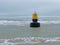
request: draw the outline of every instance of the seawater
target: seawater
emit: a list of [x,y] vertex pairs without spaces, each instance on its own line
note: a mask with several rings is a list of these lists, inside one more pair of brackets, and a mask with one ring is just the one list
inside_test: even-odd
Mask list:
[[38,21],[41,25],[41,27],[35,28],[31,28],[30,25],[31,21],[32,23],[31,18],[32,17],[22,18],[12,18],[14,19],[10,18],[0,19],[0,45],[13,45],[24,44],[29,43],[27,44],[38,43],[44,42],[42,43],[47,42],[52,41],[50,42],[56,41],[60,41],[60,19],[59,21],[60,16],[55,17],[57,16],[42,16],[38,19],[40,20]]

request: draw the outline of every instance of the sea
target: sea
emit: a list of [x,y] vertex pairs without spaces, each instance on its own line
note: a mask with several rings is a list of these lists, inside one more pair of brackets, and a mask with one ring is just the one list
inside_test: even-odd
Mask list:
[[[59,42],[60,44],[60,1],[58,0],[48,0],[50,1],[46,0],[41,0],[43,1],[39,0],[24,0],[26,1],[22,0],[8,0],[10,1],[6,0],[0,0],[0,45],[60,45]],[[40,27],[39,27],[35,28],[37,27],[33,28],[35,27],[30,27],[30,23],[32,22],[32,14],[33,14],[35,10],[36,10],[36,11],[38,14],[38,22],[40,23]]]
[[[60,20],[59,19],[60,19],[60,16],[40,16],[38,22],[40,23],[40,27],[37,28],[30,27],[30,23],[32,22],[32,19],[31,16],[26,16],[26,17],[25,16],[22,17],[22,16],[20,16],[21,18],[15,17],[12,19],[12,18],[5,18],[5,19],[0,19],[0,45],[18,45],[18,44],[25,44],[25,43],[29,43],[30,44],[30,43],[36,43],[38,42],[41,41],[41,42],[49,42],[49,41],[60,41]],[[24,17],[25,17],[25,18]]]

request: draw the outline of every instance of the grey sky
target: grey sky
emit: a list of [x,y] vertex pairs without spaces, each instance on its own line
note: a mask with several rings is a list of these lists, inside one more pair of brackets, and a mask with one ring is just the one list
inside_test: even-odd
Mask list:
[[[3,15],[8,14],[6,15],[13,14],[21,14],[25,13],[23,14],[32,13],[35,8],[37,11],[42,13],[47,12],[49,13],[51,10],[56,11],[57,10],[58,11],[60,7],[59,4],[60,6],[60,0],[0,0],[0,15]],[[55,13],[54,11],[53,13]],[[58,12],[57,11],[57,13],[58,13]],[[60,13],[60,12],[59,11],[59,13]]]

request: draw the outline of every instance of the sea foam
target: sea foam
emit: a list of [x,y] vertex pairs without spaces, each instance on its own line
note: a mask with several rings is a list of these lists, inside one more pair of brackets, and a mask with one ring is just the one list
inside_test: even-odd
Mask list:
[[[32,21],[19,21],[7,20],[0,20],[0,25],[17,25],[22,26],[30,24]],[[39,23],[44,24],[60,24],[60,21],[38,21]]]
[[16,37],[18,38],[8,39],[0,39],[0,45],[11,45],[24,44],[31,44],[42,43],[55,42],[60,42],[60,37],[53,38],[49,38],[37,37]]

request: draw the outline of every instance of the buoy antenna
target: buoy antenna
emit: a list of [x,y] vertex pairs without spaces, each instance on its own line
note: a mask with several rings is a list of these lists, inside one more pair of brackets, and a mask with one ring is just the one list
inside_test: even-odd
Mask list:
[[34,11],[35,15],[37,13],[35,9]]

